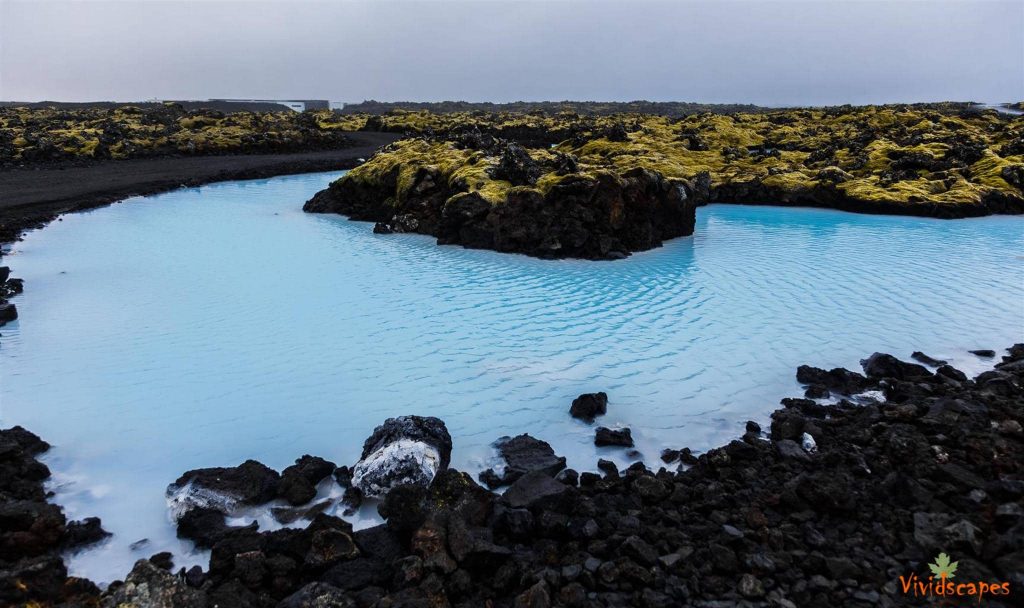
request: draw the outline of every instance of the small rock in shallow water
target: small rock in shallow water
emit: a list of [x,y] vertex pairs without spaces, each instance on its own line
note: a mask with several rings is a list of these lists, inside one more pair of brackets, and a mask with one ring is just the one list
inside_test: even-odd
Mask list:
[[613,477],[618,477],[619,473],[617,465],[613,462],[605,459],[599,459],[597,464],[597,468],[606,474],[606,476]]
[[217,510],[225,514],[229,514],[236,510],[239,505],[256,505],[268,502],[277,496],[277,489],[280,477],[277,472],[254,460],[249,460],[236,467],[221,467],[191,470],[185,473],[167,488],[168,505],[175,520],[194,508],[208,508]]
[[631,434],[631,429],[627,428],[613,430],[606,427],[598,427],[596,430],[594,443],[598,446],[610,446],[633,447],[634,443]]
[[71,548],[94,543],[112,535],[103,529],[99,518],[95,517],[90,517],[80,521],[73,521],[66,524],[63,541],[64,548]]
[[911,358],[921,363],[934,367],[938,367],[947,364],[947,361],[933,358],[919,351],[915,351],[911,354]]
[[602,392],[582,394],[573,401],[570,410],[571,417],[582,419],[588,422],[592,422],[596,416],[603,415],[607,413],[607,394]]
[[900,380],[908,380],[928,378],[932,376],[931,372],[921,365],[904,362],[891,355],[883,353],[875,353],[861,362],[866,375],[871,378],[894,378]]
[[491,489],[514,482],[525,474],[532,471],[541,471],[553,476],[565,467],[566,459],[557,455],[548,443],[526,434],[512,438],[503,437],[494,444],[505,465],[503,471],[499,472],[491,468],[479,474],[479,479]]
[[971,352],[970,353],[982,358],[993,358],[996,354],[994,350],[984,349],[980,349],[978,350],[971,350],[967,352]]

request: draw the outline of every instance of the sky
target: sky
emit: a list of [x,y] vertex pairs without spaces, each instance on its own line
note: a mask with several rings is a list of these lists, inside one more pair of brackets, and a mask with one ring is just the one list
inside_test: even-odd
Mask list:
[[996,102],[1024,100],[1024,0],[907,1],[777,0],[660,1],[634,0],[307,1],[183,0],[0,0],[0,100],[59,100],[64,101],[235,98],[425,101],[655,100],[774,105],[818,105],[955,100]]

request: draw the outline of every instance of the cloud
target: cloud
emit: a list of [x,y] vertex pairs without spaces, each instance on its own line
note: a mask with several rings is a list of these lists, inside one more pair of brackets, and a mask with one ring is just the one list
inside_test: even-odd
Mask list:
[[226,97],[295,98],[491,101],[582,99],[609,100],[637,99],[756,103],[770,105],[955,100],[1006,101],[1024,99],[1024,4],[1018,1],[902,2],[694,1],[690,2],[608,1],[516,2],[503,0],[384,2],[254,2],[246,1],[88,2],[7,0],[0,5],[0,99],[127,100]]

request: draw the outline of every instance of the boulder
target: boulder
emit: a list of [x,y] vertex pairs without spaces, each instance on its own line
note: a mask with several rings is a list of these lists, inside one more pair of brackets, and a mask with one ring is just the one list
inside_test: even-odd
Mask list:
[[921,365],[904,362],[891,355],[883,353],[875,353],[860,362],[867,376],[871,378],[893,378],[899,380],[910,380],[928,378],[932,376],[931,372]]
[[90,517],[79,521],[72,521],[67,523],[64,534],[63,545],[66,548],[72,548],[90,544],[97,542],[112,535],[103,529],[99,518],[95,517]]
[[135,606],[151,608],[204,608],[209,605],[204,592],[189,587],[181,577],[175,576],[147,560],[139,560],[121,585],[111,587],[101,598],[100,605],[104,608],[119,608],[127,606]]
[[566,467],[566,459],[557,455],[548,443],[526,434],[512,438],[504,437],[495,442],[495,446],[504,462],[504,468],[499,470],[489,469],[481,473],[479,479],[491,489],[514,482],[525,474],[532,471],[541,471],[553,476]]
[[352,469],[352,485],[359,488],[367,497],[383,497],[390,489],[399,485],[428,485],[438,472],[447,468],[450,461],[452,440],[442,420],[434,417],[404,416],[386,420],[384,424],[377,427],[365,443],[360,461]]
[[513,484],[502,496],[502,502],[514,509],[519,508],[531,508],[555,500],[575,490],[542,472],[534,471],[523,476]]
[[277,491],[278,495],[294,506],[304,505],[316,496],[316,485],[335,470],[336,465],[319,457],[304,455],[282,472]]
[[254,531],[258,529],[258,523],[254,521],[246,527],[232,527],[227,525],[223,512],[215,508],[197,506],[186,511],[177,519],[177,537],[191,540],[200,548],[211,548],[218,542],[224,538],[227,533],[233,530],[250,530]]
[[185,473],[167,488],[166,494],[172,515],[176,521],[189,510],[199,507],[214,509],[229,515],[241,505],[257,505],[271,501],[276,497],[280,477],[277,472],[254,460],[248,460],[237,467],[221,467],[191,470]]
[[842,368],[834,368],[827,371],[823,369],[806,365],[802,365],[797,368],[797,381],[815,388],[814,393],[822,393],[822,388],[848,395],[855,394],[865,389],[868,380],[861,374]]
[[570,409],[570,413],[572,417],[584,420],[591,423],[597,416],[606,414],[608,401],[607,394],[602,392],[582,394],[573,401]]
[[920,351],[914,351],[910,357],[923,364],[935,367],[939,367],[947,364],[947,361],[933,358]]
[[627,428],[613,430],[606,427],[597,427],[595,435],[595,445],[600,446],[612,446],[633,447],[634,443],[631,434],[631,429]]

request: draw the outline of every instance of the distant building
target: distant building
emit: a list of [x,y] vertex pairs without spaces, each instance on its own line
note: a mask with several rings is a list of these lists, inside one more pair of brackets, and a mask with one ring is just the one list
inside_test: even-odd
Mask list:
[[309,110],[329,109],[330,105],[328,100],[282,100],[260,99],[210,99],[211,102],[240,103],[269,103],[281,105],[298,112]]

